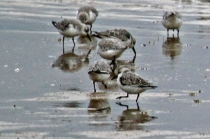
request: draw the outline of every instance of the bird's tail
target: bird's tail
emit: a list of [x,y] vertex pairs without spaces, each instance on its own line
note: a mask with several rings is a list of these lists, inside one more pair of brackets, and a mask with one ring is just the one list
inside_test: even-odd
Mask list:
[[52,20],[52,24],[57,28],[57,22],[53,21]]
[[95,31],[91,31],[93,32],[92,35],[92,36],[102,39],[101,34],[99,32]]
[[159,86],[155,86],[151,85],[153,86],[149,86],[154,89],[158,87]]

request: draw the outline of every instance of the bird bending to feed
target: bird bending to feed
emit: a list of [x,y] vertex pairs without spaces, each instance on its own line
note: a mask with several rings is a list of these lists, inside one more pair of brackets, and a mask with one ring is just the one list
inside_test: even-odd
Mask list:
[[81,22],[85,24],[90,25],[90,31],[91,33],[92,25],[95,21],[98,15],[98,12],[94,7],[90,6],[85,6],[78,9],[77,19],[81,21]]
[[89,34],[89,27],[86,25],[80,22],[79,20],[75,19],[65,19],[59,22],[52,21],[52,23],[61,35],[63,35],[63,54],[64,52],[64,41],[65,37],[69,38],[73,38],[72,39],[74,45],[72,51],[74,51],[75,44],[74,39],[75,36],[84,35],[82,36],[87,35],[87,36],[91,42],[91,40]]
[[[107,38],[117,38],[121,40],[124,46],[127,46],[128,48],[132,48],[132,49],[134,53],[136,58],[136,52],[134,47],[136,42],[136,40],[127,30],[123,29],[112,29],[110,30],[102,31],[100,32],[94,31],[93,37],[94,36],[102,39]],[[135,60],[134,58],[133,62]]]
[[98,54],[103,58],[108,60],[112,60],[113,61],[109,64],[114,64],[115,66],[116,60],[116,59],[122,55],[122,53],[128,48],[117,38],[107,38],[103,39],[99,42],[98,47]]
[[95,93],[96,91],[95,86],[95,82],[102,82],[103,86],[104,85],[106,89],[106,85],[103,82],[105,80],[109,78],[111,73],[112,73],[112,70],[110,66],[107,62],[108,61],[106,61],[102,59],[102,60],[97,61],[92,65],[89,67],[88,75],[89,73],[89,78],[93,81],[94,91]]
[[179,30],[182,25],[183,22],[182,17],[180,13],[175,11],[169,12],[168,11],[164,13],[162,21],[162,25],[167,29],[167,35],[169,35],[169,29],[173,29],[173,32],[175,28],[177,31],[177,35],[179,35]]
[[141,93],[148,89],[154,89],[158,86],[155,86],[143,79],[138,75],[137,74],[132,72],[127,68],[123,68],[120,70],[120,74],[118,74],[117,81],[118,86],[124,91],[127,93],[127,96],[121,96],[116,98],[118,99],[125,98],[129,97],[129,94],[137,94],[136,103],[138,100],[140,92]]

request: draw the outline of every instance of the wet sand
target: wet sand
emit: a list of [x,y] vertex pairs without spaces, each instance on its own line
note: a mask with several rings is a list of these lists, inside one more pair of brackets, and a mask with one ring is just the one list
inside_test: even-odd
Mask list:
[[[0,51],[1,75],[0,86],[1,90],[0,97],[0,138],[206,138],[210,138],[209,114],[209,104],[210,100],[209,93],[210,80],[209,53],[209,22],[210,3],[204,0],[196,1],[187,0],[179,1],[132,1],[128,3],[124,1],[85,1],[57,0],[18,1],[0,1],[0,20],[1,24],[0,33],[1,44]],[[138,106],[135,102],[136,95],[130,95],[127,99],[116,100],[115,98],[126,93],[119,89],[115,82],[108,81],[110,84],[106,90],[100,82],[96,84],[97,93],[93,93],[93,85],[87,74],[90,65],[101,58],[97,53],[97,43],[101,40],[93,38],[91,44],[86,38],[76,37],[75,53],[70,53],[73,46],[71,38],[65,42],[66,55],[62,55],[62,47],[61,36],[53,26],[51,20],[59,21],[63,18],[75,18],[77,9],[84,5],[93,5],[98,9],[99,15],[91,30],[100,31],[115,28],[125,28],[136,38],[137,42],[135,46],[137,56],[134,64],[129,63],[133,58],[133,52],[130,48],[123,53],[118,62],[133,68],[141,76],[159,87],[154,90],[148,90],[140,95]],[[168,10],[177,10],[182,14],[184,22],[180,32],[179,38],[171,31],[168,40],[166,30],[161,23],[163,13]],[[86,57],[90,48],[92,49],[90,54]]]

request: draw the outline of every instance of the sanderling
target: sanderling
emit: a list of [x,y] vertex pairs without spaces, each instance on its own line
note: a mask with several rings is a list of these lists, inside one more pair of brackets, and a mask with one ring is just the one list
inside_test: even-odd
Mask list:
[[64,41],[65,37],[69,38],[73,38],[72,39],[74,46],[72,50],[73,52],[74,50],[75,45],[74,38],[76,36],[83,35],[87,35],[87,36],[91,42],[91,40],[89,34],[89,27],[86,25],[80,22],[79,20],[75,19],[65,19],[60,22],[58,22],[52,21],[52,23],[57,29],[62,36],[63,34],[63,54],[64,52]]
[[103,58],[108,60],[112,60],[111,64],[114,64],[115,66],[116,59],[121,56],[123,52],[127,49],[127,46],[124,45],[120,39],[116,38],[105,38],[101,40],[98,45],[98,54]]
[[177,29],[177,35],[179,35],[179,30],[183,22],[182,17],[180,13],[175,11],[176,12],[168,12],[168,11],[164,13],[162,21],[162,25],[167,29],[167,35],[169,35],[169,29],[173,29],[174,32],[174,29]]
[[118,74],[117,81],[118,85],[121,89],[127,93],[127,96],[123,96],[117,97],[117,99],[126,98],[130,95],[128,94],[137,94],[136,103],[138,100],[140,92],[141,93],[148,89],[153,89],[157,87],[158,86],[155,86],[143,79],[138,75],[137,74],[132,72],[128,69],[127,68],[123,68],[120,70],[120,74]]
[[[93,81],[94,91],[95,93],[96,91],[95,86],[95,82],[102,82],[103,85],[103,81],[109,78],[111,73],[112,73],[112,70],[109,64],[105,60],[101,59],[101,60],[94,62],[94,64],[89,67],[89,72],[88,70],[89,78]],[[104,83],[104,85],[106,89],[106,85]]]
[[90,25],[90,31],[91,33],[92,25],[95,21],[98,15],[98,11],[93,7],[89,6],[85,6],[78,9],[77,19],[78,19],[83,23],[89,25]]
[[124,29],[112,29],[110,30],[102,31],[100,32],[94,31],[94,35],[93,33],[94,36],[102,39],[105,38],[117,38],[121,40],[123,44],[129,48],[133,48],[132,49],[136,57],[136,52],[134,46],[136,42],[135,38],[126,30]]

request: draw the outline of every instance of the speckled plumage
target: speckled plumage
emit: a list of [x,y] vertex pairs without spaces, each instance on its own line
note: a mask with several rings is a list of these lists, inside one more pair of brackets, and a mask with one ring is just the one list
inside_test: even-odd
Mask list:
[[127,48],[127,47],[121,42],[122,41],[116,38],[107,38],[103,39],[99,42],[98,47],[98,54],[103,58],[109,60],[113,60],[112,63],[115,63],[115,60],[121,56],[122,54]]
[[130,73],[126,73],[122,74],[121,78],[120,76],[120,81],[122,85],[135,85],[139,87],[147,87],[154,86],[150,83],[149,83],[145,80],[138,76],[134,73],[128,72]]
[[112,37],[120,39],[122,41],[127,42],[127,47],[134,47],[134,46],[136,42],[135,38],[132,37],[132,36],[127,30],[123,29],[113,29],[109,30],[99,32],[95,31],[94,32],[96,37],[98,37],[102,39],[105,38],[112,38]]
[[[111,73],[112,73],[112,70],[110,66],[107,62],[108,61],[106,61],[102,59],[103,60],[101,60],[94,62],[94,64],[89,67],[89,71],[88,72],[89,78],[93,81],[94,91],[95,93],[96,91],[95,86],[95,82],[102,82],[103,85],[103,81],[109,78]],[[106,89],[106,85],[104,83],[104,85]]]
[[134,62],[136,56],[136,52],[134,47],[136,42],[136,40],[127,30],[123,29],[113,29],[109,30],[99,32],[95,31],[94,32],[93,36],[103,39],[106,38],[116,38],[122,41],[121,42],[121,43],[128,48],[132,48],[132,49],[134,53],[134,57],[133,62]]
[[96,61],[94,64],[89,67],[89,72],[105,73],[106,73],[110,74],[112,71],[110,65],[106,62],[108,61],[102,60],[98,60],[100,61]]
[[126,49],[127,47],[121,43],[122,42],[118,39],[111,39],[107,38],[109,39],[102,39],[99,43],[98,45],[101,50],[104,51],[113,50]]

